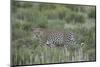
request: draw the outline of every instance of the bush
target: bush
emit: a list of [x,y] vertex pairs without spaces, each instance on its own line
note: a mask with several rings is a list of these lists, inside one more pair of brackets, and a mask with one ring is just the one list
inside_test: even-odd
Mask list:
[[47,17],[43,16],[39,16],[36,21],[36,23],[37,27],[42,28],[47,28],[47,26],[48,22]]
[[52,21],[48,21],[48,29],[51,29],[53,31],[58,31],[56,30],[61,31],[64,29],[64,25],[65,21],[59,20],[50,20]]
[[67,23],[71,22],[80,23],[84,23],[86,19],[84,14],[75,12],[70,12],[70,14],[66,14],[65,21],[66,19]]
[[88,12],[88,17],[91,18],[96,18],[96,10],[95,9],[91,9],[89,13]]

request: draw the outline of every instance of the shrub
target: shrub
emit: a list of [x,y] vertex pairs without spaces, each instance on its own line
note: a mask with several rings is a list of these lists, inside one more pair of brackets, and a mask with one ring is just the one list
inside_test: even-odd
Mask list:
[[88,14],[88,17],[91,18],[96,18],[96,12],[95,7],[93,10],[92,8]]
[[48,23],[47,17],[43,16],[39,16],[36,21],[36,23],[37,27],[44,28],[46,28]]
[[84,14],[75,12],[70,12],[70,14],[66,14],[65,21],[66,19],[67,23],[71,22],[80,23],[84,23],[86,19]]

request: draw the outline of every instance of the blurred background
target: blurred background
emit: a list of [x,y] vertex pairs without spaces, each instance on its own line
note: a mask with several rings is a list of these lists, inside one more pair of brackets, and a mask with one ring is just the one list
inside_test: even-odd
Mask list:
[[[95,6],[85,6],[81,5],[63,4],[58,4],[42,3],[30,2],[12,1],[11,6],[11,37],[12,35],[11,42],[11,58],[12,64],[17,65],[35,64],[39,64],[54,63],[67,62],[84,61],[95,61],[96,59],[96,52],[95,54],[96,46],[96,32],[95,28],[96,24],[96,10]],[[70,46],[72,47],[68,50],[65,48],[55,48],[41,47],[37,39],[32,40],[32,28],[41,28],[48,29],[53,31],[58,30],[63,30],[63,28],[66,32],[71,31],[72,31],[77,34],[76,35],[77,42],[76,46]]]

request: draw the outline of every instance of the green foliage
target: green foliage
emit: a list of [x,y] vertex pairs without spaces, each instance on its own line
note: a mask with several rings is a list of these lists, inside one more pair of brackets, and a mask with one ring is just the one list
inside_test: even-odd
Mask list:
[[48,29],[52,30],[53,31],[57,30],[55,31],[59,30],[57,31],[62,31],[64,26],[64,22],[65,23],[67,22],[60,20],[49,20],[48,23]]
[[88,14],[89,18],[96,18],[96,12],[95,8],[92,8]]
[[48,23],[47,17],[43,16],[39,16],[39,17],[36,22],[37,23],[37,27],[43,28],[47,28],[47,23],[48,25],[47,21]]
[[68,23],[72,22],[77,23],[84,23],[86,20],[86,18],[84,14],[75,12],[70,12],[70,14],[67,14],[65,18],[65,19],[67,22]]

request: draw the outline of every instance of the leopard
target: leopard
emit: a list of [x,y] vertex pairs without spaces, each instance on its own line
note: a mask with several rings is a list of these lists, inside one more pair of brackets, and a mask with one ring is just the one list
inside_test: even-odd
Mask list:
[[46,29],[38,28],[34,28],[32,29],[33,35],[33,40],[35,38],[36,40],[37,38],[41,46],[42,45],[47,45],[49,47],[61,47],[59,46],[63,47],[61,46],[67,46],[72,45],[76,43],[75,38],[75,34],[71,31],[72,32],[58,31],[50,31]]

